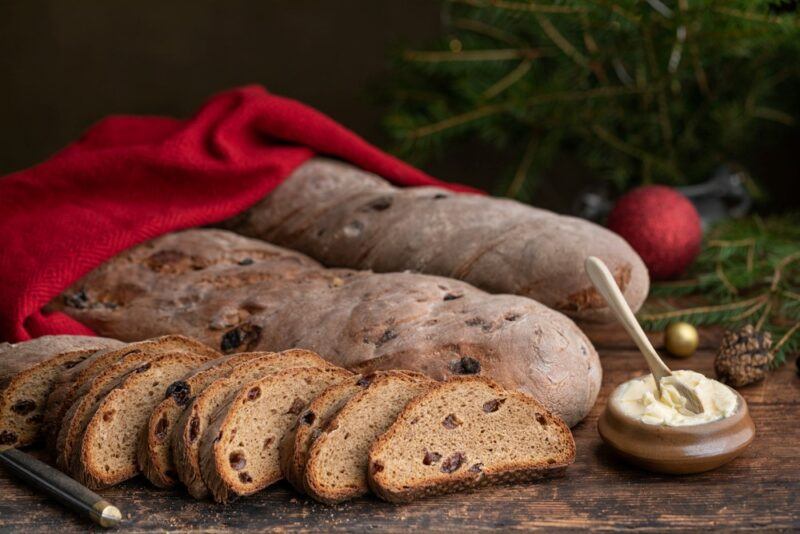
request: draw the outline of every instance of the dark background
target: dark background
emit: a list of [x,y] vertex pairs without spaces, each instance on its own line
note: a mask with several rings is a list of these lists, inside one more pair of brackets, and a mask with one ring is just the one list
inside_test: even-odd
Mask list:
[[385,144],[379,125],[382,110],[369,95],[368,87],[380,80],[387,70],[389,51],[403,43],[428,41],[440,33],[439,4],[432,0],[150,0],[0,0],[0,147],[0,175],[32,165],[58,150],[103,116],[114,113],[189,115],[212,93],[245,83],[260,83],[274,92],[295,98],[316,107],[377,144]]
[[[392,52],[404,45],[420,46],[440,35],[440,2],[433,0],[0,0],[0,176],[33,165],[78,137],[90,125],[110,113],[189,115],[212,93],[239,85],[258,82],[272,91],[309,103],[383,148],[389,144],[380,127],[381,105],[377,103],[375,87],[386,82]],[[796,197],[784,193],[795,188],[800,174],[797,169],[798,128],[778,139],[768,134],[742,158],[771,196],[771,208],[797,207]],[[473,184],[491,190],[500,171],[492,154],[479,146],[467,146],[447,153],[443,161],[427,164],[424,169],[441,178]],[[578,190],[597,179],[566,157],[536,191],[534,203],[563,211],[569,210]]]
[[[441,2],[435,0],[0,0],[0,125],[0,176],[27,167],[44,159],[81,135],[90,125],[109,114],[157,114],[187,117],[214,92],[255,82],[273,92],[297,99],[322,111],[384,149],[390,144],[379,123],[384,112],[376,97],[387,78],[392,56],[404,46],[422,46],[441,35]],[[501,171],[492,152],[481,146],[463,146],[449,152],[441,161],[430,162],[424,169],[440,178],[492,190]],[[569,211],[577,187],[589,180],[582,169],[566,161],[553,178],[538,188],[536,204]]]

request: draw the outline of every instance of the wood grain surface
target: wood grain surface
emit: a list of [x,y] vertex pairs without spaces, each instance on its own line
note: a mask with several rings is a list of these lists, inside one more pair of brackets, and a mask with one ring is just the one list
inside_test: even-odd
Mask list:
[[[617,329],[594,329],[589,333],[598,348],[605,373],[600,398],[589,417],[573,429],[577,444],[577,459],[564,478],[527,485],[484,489],[468,494],[454,494],[396,507],[371,497],[332,507],[316,504],[292,492],[285,483],[225,506],[192,500],[185,492],[154,489],[140,478],[101,493],[122,510],[124,531],[199,529],[207,531],[248,530],[363,531],[377,529],[392,531],[430,531],[540,529],[638,529],[654,531],[675,530],[743,529],[800,530],[800,383],[793,360],[762,382],[740,390],[748,402],[758,431],[755,441],[741,457],[713,472],[677,477],[646,473],[621,462],[603,445],[595,429],[598,416],[614,386],[645,371],[645,363]],[[83,531],[93,528],[91,524],[0,471],[0,531],[49,532]],[[703,331],[700,351],[688,360],[667,359],[671,368],[691,368],[713,377],[713,354],[720,334],[715,331]]]

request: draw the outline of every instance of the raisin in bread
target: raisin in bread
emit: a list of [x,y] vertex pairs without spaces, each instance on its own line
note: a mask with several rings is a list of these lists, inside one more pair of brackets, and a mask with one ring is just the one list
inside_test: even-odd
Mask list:
[[439,384],[409,403],[388,430],[372,446],[369,453],[369,482],[373,491],[387,501],[406,502],[421,497],[466,489],[489,484],[520,482],[561,474],[574,459],[575,445],[568,427],[530,396],[517,392],[511,392],[486,379],[475,377],[464,377]]
[[332,366],[314,352],[296,349],[267,355],[236,366],[231,372],[229,376],[212,382],[207,388],[196,396],[181,415],[173,430],[171,437],[171,450],[179,480],[184,484],[191,495],[199,499],[208,496],[209,492],[200,470],[199,453],[200,439],[207,427],[211,418],[222,405],[243,385],[271,373],[294,367],[317,367],[324,368]]
[[303,485],[308,449],[319,434],[350,398],[367,386],[377,374],[376,373],[367,376],[357,375],[326,389],[310,403],[308,407],[300,413],[296,420],[281,442],[279,451],[281,470],[283,475],[292,486],[301,493],[305,491]]
[[131,371],[149,363],[163,354],[175,351],[197,354],[203,362],[216,358],[219,354],[190,339],[174,336],[133,344],[120,353],[122,357],[112,363],[102,366],[98,362],[92,367],[98,367],[97,374],[81,384],[75,384],[75,391],[70,393],[73,402],[62,418],[55,442],[55,456],[57,465],[68,472],[71,468],[74,452],[74,446],[98,404],[119,379]]
[[139,467],[145,477],[156,486],[165,488],[174,486],[177,482],[177,476],[172,458],[169,439],[172,429],[183,411],[194,397],[215,380],[227,375],[237,365],[267,354],[262,352],[251,352],[225,356],[208,362],[179,380],[172,383],[165,392],[165,397],[152,412],[139,438],[137,449],[137,459]]
[[98,375],[109,367],[127,356],[149,351],[184,350],[195,353],[217,357],[221,355],[209,347],[193,339],[179,335],[168,335],[160,337],[129,344],[97,352],[69,370],[60,374],[47,400],[47,406],[43,423],[43,433],[46,437],[46,441],[54,453],[58,440],[58,436],[64,417],[78,395],[79,390],[83,388]]
[[388,371],[382,376],[376,377],[368,387],[351,398],[321,433],[311,446],[305,468],[304,488],[309,495],[318,501],[330,504],[346,501],[368,492],[367,472],[369,447],[394,421],[397,415],[411,399],[428,390],[434,382],[424,377],[405,373]]
[[203,476],[216,502],[227,502],[236,497],[254,493],[282,478],[279,462],[278,446],[294,420],[310,401],[326,388],[352,376],[350,372],[340,368],[320,368],[307,367],[283,370],[246,384],[219,410],[201,438],[200,461]]
[[151,412],[163,397],[166,389],[170,384],[193,369],[207,361],[203,356],[186,352],[171,352],[162,355],[152,361],[130,371],[114,385],[96,406],[74,447],[74,455],[72,463],[72,473],[75,478],[90,488],[102,488],[111,486],[137,475],[136,447],[138,436],[144,427]]
[[29,341],[14,344],[0,343],[0,449],[30,445],[39,439],[47,398],[60,374],[74,367],[97,351],[123,345],[119,341],[100,337],[63,335],[65,336],[45,336]]

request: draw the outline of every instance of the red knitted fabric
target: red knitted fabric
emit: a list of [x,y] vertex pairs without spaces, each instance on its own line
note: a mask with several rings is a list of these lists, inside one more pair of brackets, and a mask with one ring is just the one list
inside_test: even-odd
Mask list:
[[0,339],[19,341],[47,334],[92,334],[88,328],[61,313],[44,314],[40,309],[76,280],[112,256],[132,246],[168,232],[221,221],[244,210],[268,194],[298,166],[317,153],[342,159],[402,186],[436,185],[459,191],[475,191],[465,186],[443,183],[381,151],[325,115],[298,102],[267,93],[262,87],[250,86],[215,95],[188,121],[156,117],[115,116],[105,119],[90,129],[82,138],[39,166],[0,178]]

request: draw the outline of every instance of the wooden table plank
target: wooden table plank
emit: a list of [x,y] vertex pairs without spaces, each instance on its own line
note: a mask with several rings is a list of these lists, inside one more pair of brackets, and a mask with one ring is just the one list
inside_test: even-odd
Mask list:
[[[761,383],[741,390],[748,401],[757,427],[757,438],[743,456],[714,472],[678,477],[650,474],[621,463],[602,443],[596,431],[596,420],[613,386],[646,370],[640,356],[615,333],[593,332],[593,340],[600,350],[605,375],[599,401],[587,419],[573,429],[578,449],[577,459],[564,478],[528,485],[489,489],[429,499],[402,506],[389,505],[371,497],[330,508],[301,498],[284,484],[226,506],[194,501],[183,492],[154,489],[138,479],[102,493],[123,510],[126,528],[136,531],[155,529],[198,529],[209,530],[248,529],[364,531],[373,529],[450,531],[457,530],[585,528],[606,529],[678,530],[756,528],[800,530],[800,381],[792,361]],[[84,530],[90,525],[0,471],[0,531],[17,529],[32,532]],[[713,351],[706,348],[688,360],[669,359],[668,364],[674,368],[690,368],[713,376]],[[713,336],[704,335],[704,347],[714,347]]]

